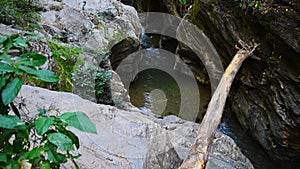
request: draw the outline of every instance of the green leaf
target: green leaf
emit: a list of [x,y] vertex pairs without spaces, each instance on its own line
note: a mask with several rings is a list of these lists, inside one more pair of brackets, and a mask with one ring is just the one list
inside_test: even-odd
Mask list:
[[0,62],[0,71],[3,72],[14,72],[14,68],[10,65],[2,62]]
[[7,155],[4,153],[0,153],[0,162],[8,163],[7,162]]
[[22,157],[25,159],[32,160],[30,159],[35,159],[41,156],[42,156],[42,152],[46,150],[45,149],[44,147],[38,147],[36,148],[35,148],[30,151],[25,153]]
[[4,116],[0,116],[0,128],[13,129],[19,129],[24,130],[26,127],[25,122],[20,119],[16,116],[8,115],[2,115]]
[[45,109],[38,109],[39,115],[41,116],[47,113],[47,110]]
[[59,164],[65,161],[66,161],[66,157],[62,154],[59,153],[52,149],[49,149],[49,151],[47,151],[48,159],[53,162],[57,164]]
[[27,42],[27,40],[23,38],[19,37],[15,39],[14,40],[13,46],[14,45],[15,46],[17,46],[26,47],[24,48],[28,47]]
[[182,0],[183,3],[186,4],[186,0]]
[[0,62],[2,60],[10,64],[14,63],[12,62],[14,61],[10,58],[12,57],[6,54],[1,54],[0,57]]
[[79,149],[80,143],[79,145],[79,141],[78,137],[71,131],[67,130],[63,133],[66,134],[72,141],[74,145],[75,143],[76,148]]
[[2,92],[2,100],[4,105],[7,105],[13,101],[17,96],[21,88],[23,81],[21,78],[15,78],[14,80],[7,84],[4,88]]
[[32,75],[36,75],[37,73],[37,69],[35,67],[31,67],[23,65],[19,65],[18,67],[17,65],[17,68],[27,73],[28,74]]
[[40,39],[44,37],[40,35],[33,32],[26,32],[25,34],[30,36],[31,37],[27,40],[29,41],[37,39]]
[[51,166],[49,162],[47,161],[43,161],[42,165],[40,169],[51,169]]
[[249,7],[253,7],[255,3],[254,2],[250,2],[248,5]]
[[51,71],[47,70],[37,70],[37,73],[36,71],[35,77],[43,81],[48,82],[56,82],[60,79],[59,78],[56,74]]
[[14,34],[10,36],[9,36],[5,42],[6,43],[3,43],[4,52],[6,52],[10,50],[13,46],[13,39],[17,37],[18,35],[19,34]]
[[3,74],[0,78],[0,90],[6,85],[6,81],[10,78],[11,74],[7,74],[5,75],[3,77]]
[[90,120],[86,114],[82,112],[67,112],[58,117],[59,118],[67,122],[69,125],[74,127],[80,130],[80,131],[92,133],[97,134],[97,130],[94,123]]
[[32,52],[30,52],[28,53],[22,54],[20,57],[24,59],[19,63],[26,65],[31,66],[41,66],[47,61],[47,57],[43,55]]
[[36,120],[35,124],[37,132],[40,135],[42,135],[48,131],[50,127],[54,122],[53,118],[51,117],[40,117]]
[[0,40],[0,45],[4,43],[2,42],[4,42],[8,39],[7,36],[3,36],[5,37],[1,37]]
[[47,138],[49,141],[50,142],[55,145],[60,149],[62,150],[69,151],[74,150],[73,144],[71,139],[66,135],[62,133],[53,133],[49,134]]
[[19,169],[19,162],[17,160],[13,159],[8,159],[7,166],[3,168],[8,169]]
[[26,73],[25,72],[19,69],[15,69],[15,72],[13,72],[17,75],[22,76]]
[[12,142],[13,148],[13,152],[15,153],[19,153],[24,151],[24,147],[28,145],[29,142],[28,137],[29,139],[29,134],[24,130],[25,131],[15,133],[14,135],[15,137],[13,143]]

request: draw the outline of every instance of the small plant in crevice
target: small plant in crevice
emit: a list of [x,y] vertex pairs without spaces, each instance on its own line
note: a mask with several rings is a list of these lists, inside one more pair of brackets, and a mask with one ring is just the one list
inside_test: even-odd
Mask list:
[[239,3],[239,7],[243,8],[247,9],[245,8],[250,8],[258,10],[258,9],[262,9],[263,8],[262,3],[265,1],[261,0],[235,0],[233,1]]
[[[76,135],[72,131],[67,130],[67,126],[71,126],[85,132],[97,133],[95,126],[83,112],[67,112],[59,116],[48,116],[45,110],[40,110],[37,118],[28,118],[25,114],[21,114],[19,110],[25,104],[20,104],[16,107],[13,102],[19,93],[24,79],[29,77],[38,79],[47,82],[55,82],[59,80],[57,76],[52,72],[48,70],[41,70],[37,68],[43,65],[47,59],[45,56],[29,51],[29,41],[16,34],[8,36],[0,37],[0,108],[0,168],[10,169],[29,168],[44,168],[42,169],[58,168],[69,159],[73,162],[76,168],[78,168],[75,159],[81,156],[79,154],[73,155],[73,150],[79,149],[79,141]],[[9,112],[11,108],[11,114]]]
[[[249,10],[253,12],[254,13],[258,12],[261,14],[265,14],[269,12],[270,11],[277,12],[282,11],[289,12],[293,12],[294,10],[292,6],[296,5],[296,1],[291,0],[283,1],[264,0],[234,0],[234,2],[238,3],[240,8],[245,9],[246,14]],[[287,4],[289,5],[286,5]]]
[[101,17],[99,19],[99,24],[95,27],[99,29],[103,28],[104,33],[104,37],[108,38],[107,37],[109,36],[108,27],[107,26]]
[[114,32],[113,36],[114,40],[119,41],[123,40],[125,36],[123,34],[121,31],[117,31],[115,32]]
[[36,12],[43,10],[43,8],[34,6],[34,0],[0,0],[0,23],[2,23],[10,25],[19,25],[25,29],[26,30],[30,30],[33,28],[40,28],[35,22],[40,20],[40,15]]
[[107,100],[106,101],[104,96],[100,98],[97,96],[100,96],[105,95],[110,93],[110,80],[112,76],[112,73],[102,68],[94,66],[95,65],[91,65],[83,67],[82,67],[76,70],[72,75],[72,79],[74,84],[74,88],[73,92],[86,99],[99,103],[104,103],[109,102],[110,99],[111,101],[111,97]]
[[79,54],[82,50],[81,48],[77,48],[77,47],[73,48],[67,45],[63,46],[61,45],[57,42],[53,41],[49,41],[49,45],[52,51],[54,60],[54,65],[55,63],[53,70],[55,72],[59,75],[60,79],[60,81],[56,83],[56,87],[53,87],[57,90],[62,91],[68,91],[68,92],[72,91],[73,84],[72,82],[71,75],[79,66],[80,65],[84,63],[83,59],[81,58]]

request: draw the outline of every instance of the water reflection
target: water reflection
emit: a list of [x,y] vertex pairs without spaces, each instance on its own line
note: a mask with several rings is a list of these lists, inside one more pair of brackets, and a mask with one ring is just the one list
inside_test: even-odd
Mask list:
[[[142,70],[137,68],[139,73],[135,77],[130,84],[129,88],[129,92],[132,104],[144,111],[151,111],[159,115],[176,115],[184,119],[196,122],[197,116],[201,118],[204,112],[210,98],[210,90],[198,84],[192,73],[187,66],[174,66],[178,62],[174,55],[170,56],[167,55],[160,50],[152,48],[148,48],[141,53],[139,64],[137,67],[148,68]],[[156,67],[156,69],[151,67]]]

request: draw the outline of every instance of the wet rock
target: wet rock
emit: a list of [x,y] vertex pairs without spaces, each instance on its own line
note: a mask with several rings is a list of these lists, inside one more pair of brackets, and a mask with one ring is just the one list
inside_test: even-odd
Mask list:
[[130,103],[130,99],[128,91],[125,88],[122,82],[120,77],[116,72],[112,71],[112,77],[110,81],[111,83],[111,87],[113,92],[112,95],[112,100],[114,104],[117,108],[127,110],[132,108],[134,106]]
[[[79,138],[81,146],[78,151],[82,154],[81,158],[76,160],[80,168],[114,168],[139,169],[143,168],[160,169],[162,168],[169,169],[177,168],[186,156],[190,147],[194,141],[199,124],[186,121],[174,116],[166,117],[162,119],[158,119],[152,116],[144,116],[136,107],[126,111],[111,106],[98,104],[83,99],[76,95],[70,93],[50,91],[50,90],[23,85],[19,97],[22,97],[16,100],[25,104],[32,116],[39,113],[36,111],[42,106],[47,109],[54,111],[49,114],[57,114],[57,110],[61,113],[65,112],[84,111],[95,124],[97,128],[98,134],[88,134],[72,129]],[[247,168],[252,169],[253,167],[251,163],[240,151],[232,139],[217,131],[211,150],[208,163],[208,168],[218,168],[223,166],[227,168]],[[68,163],[63,167],[70,168],[74,168],[72,163]]]
[[300,112],[299,102],[300,98],[299,64],[300,58],[300,50],[299,45],[300,39],[299,28],[299,13],[295,2],[288,5],[283,2],[274,2],[271,10],[264,14],[257,12],[253,13],[249,11],[246,14],[237,4],[214,0],[208,2],[199,0],[199,5],[196,10],[193,10],[192,17],[193,22],[205,32],[210,38],[223,60],[225,65],[228,64],[236,52],[235,45],[238,39],[242,39],[248,43],[252,41],[260,43],[260,47],[254,54],[262,59],[259,61],[249,59],[245,61],[232,87],[228,104],[231,108],[244,128],[250,131],[253,137],[269,152],[272,157],[279,159],[283,159],[295,162],[299,161],[300,155],[300,120],[299,116]]
[[111,48],[111,52],[110,59],[113,70],[115,70],[121,62],[124,59],[130,54],[131,54],[135,52],[139,49],[139,41],[129,38],[123,40],[122,41],[115,45]]

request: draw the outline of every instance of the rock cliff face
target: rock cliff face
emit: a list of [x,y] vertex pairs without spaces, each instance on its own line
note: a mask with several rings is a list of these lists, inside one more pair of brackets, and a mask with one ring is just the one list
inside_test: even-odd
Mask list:
[[208,1],[196,0],[191,16],[192,21],[208,35],[222,58],[223,62],[226,67],[236,52],[235,46],[239,38],[249,43],[253,41],[260,43],[260,47],[255,53],[261,60],[248,59],[244,64],[232,88],[227,106],[230,106],[243,127],[251,132],[252,136],[274,157],[278,159],[287,159],[293,161],[298,161],[300,157],[300,76],[300,19],[299,2],[293,1],[286,3],[283,1],[274,2],[267,13],[262,13],[248,9],[247,13],[231,1],[224,1],[212,0]]

